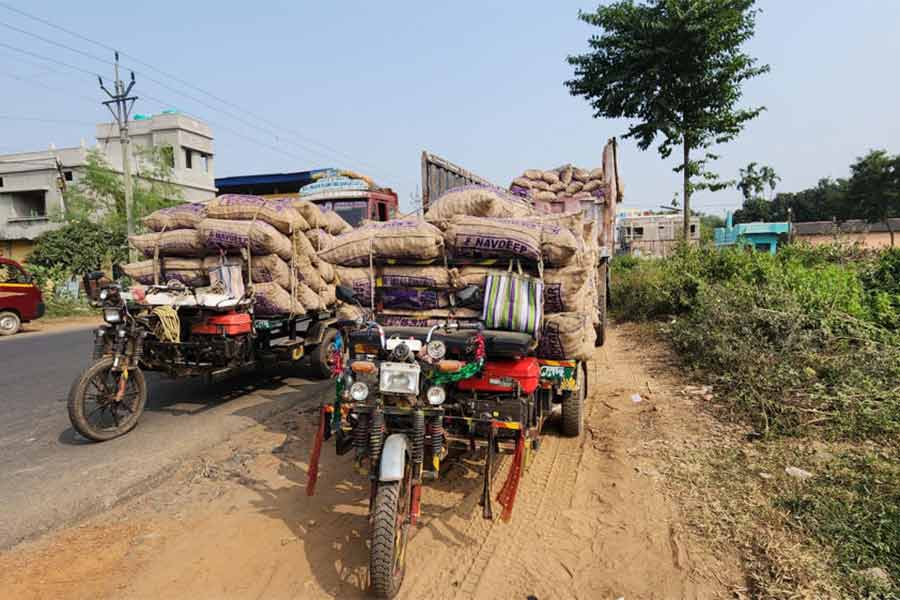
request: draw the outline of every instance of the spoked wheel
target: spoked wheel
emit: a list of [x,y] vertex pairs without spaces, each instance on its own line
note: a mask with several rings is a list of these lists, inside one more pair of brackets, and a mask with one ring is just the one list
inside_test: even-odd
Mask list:
[[408,464],[403,481],[397,482],[379,482],[372,511],[371,547],[370,552],[370,579],[373,593],[379,598],[393,598],[399,590],[405,573],[405,552],[408,539],[411,496],[411,480]]
[[74,382],[68,398],[68,413],[73,428],[84,437],[93,441],[106,441],[124,434],[134,428],[145,408],[147,397],[147,389],[145,379],[140,369],[129,369],[126,376],[121,369],[113,369],[113,358],[107,357],[96,362],[90,367]]

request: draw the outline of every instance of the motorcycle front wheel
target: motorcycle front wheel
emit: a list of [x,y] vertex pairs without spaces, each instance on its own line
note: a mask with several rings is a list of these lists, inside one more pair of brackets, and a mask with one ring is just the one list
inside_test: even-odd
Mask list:
[[399,590],[405,574],[405,552],[408,539],[411,492],[409,466],[404,480],[399,482],[379,482],[372,510],[371,523],[370,578],[372,590],[375,596],[381,598],[393,598]]
[[105,441],[121,436],[135,427],[144,410],[147,399],[147,387],[143,372],[138,368],[128,369],[127,374],[122,369],[113,369],[113,357],[105,357],[96,362],[83,372],[73,384],[68,399],[68,412],[71,424],[78,433],[92,441]]

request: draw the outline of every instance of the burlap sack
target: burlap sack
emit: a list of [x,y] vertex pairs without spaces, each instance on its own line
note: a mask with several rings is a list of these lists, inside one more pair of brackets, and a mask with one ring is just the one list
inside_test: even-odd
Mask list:
[[557,173],[553,171],[544,171],[542,175],[542,179],[547,183],[552,185],[559,182],[559,177]]
[[557,194],[561,192],[565,191],[567,186],[561,181],[551,185],[549,191]]
[[288,234],[296,230],[304,230],[309,229],[309,225],[296,209],[288,201],[280,200],[267,200],[258,196],[234,194],[226,194],[215,198],[207,203],[207,216],[214,219],[233,220],[253,220],[265,222],[276,228],[280,232]]
[[439,290],[416,288],[380,288],[376,296],[376,304],[386,309],[431,310],[450,306],[448,292]]
[[587,200],[592,198],[591,193],[583,191],[579,191],[571,195],[571,198],[577,200]]
[[486,186],[471,185],[451,189],[438,198],[425,214],[425,218],[428,222],[441,223],[448,221],[457,215],[465,215],[483,217],[501,217],[505,218],[527,216],[533,214],[533,210],[530,205],[519,197],[500,189]]
[[597,189],[600,189],[603,185],[603,180],[591,180],[583,185],[582,191],[587,192],[592,192]]
[[291,283],[291,273],[288,264],[278,256],[274,254],[270,254],[262,256],[252,257],[250,262],[251,266],[251,278],[254,283],[261,283],[274,282],[289,290]]
[[488,274],[507,270],[496,267],[477,265],[467,265],[459,268],[458,270],[460,283],[460,287],[464,287],[472,285],[483,287]]
[[352,231],[353,228],[336,212],[331,210],[321,212],[324,220],[325,220],[326,226],[325,228],[330,234],[335,236]]
[[385,222],[368,222],[348,233],[335,237],[332,247],[318,254],[320,258],[335,265],[350,266],[368,266],[371,257],[379,260],[388,259],[425,261],[434,260],[442,256],[443,248],[443,238],[439,229],[427,222],[416,220],[393,220]]
[[557,194],[553,192],[549,191],[541,191],[534,194],[534,199],[540,201],[544,201],[551,202],[557,199]]
[[525,171],[522,176],[530,180],[541,180],[542,178],[543,171],[538,169],[529,169]]
[[327,223],[323,216],[322,212],[316,204],[304,199],[294,198],[289,200],[289,203],[300,213],[311,229],[318,228],[327,229]]
[[[208,272],[203,266],[203,260],[198,258],[193,259],[187,258],[160,258],[158,283],[162,284],[174,280],[190,287],[201,287],[209,285],[209,277]],[[154,285],[154,259],[122,265],[122,269],[125,274],[143,285]]]
[[356,267],[343,267],[335,264],[334,268],[336,281],[339,285],[343,285],[351,287],[357,299],[365,305],[369,304],[371,293],[369,268]]
[[317,293],[323,291],[327,285],[316,267],[312,263],[310,257],[303,255],[295,256],[294,267],[299,279],[305,283]]
[[129,236],[129,242],[146,257],[153,257],[158,246],[160,256],[196,257],[206,255],[206,247],[203,236],[195,229],[176,229],[159,233],[151,233]]
[[317,258],[316,258],[311,261],[324,281],[329,284],[334,283],[335,277],[334,267],[331,264]]
[[561,360],[567,359],[588,360],[592,357],[596,338],[596,334],[590,314],[570,312],[566,313],[545,314],[539,344],[535,355],[541,358]]
[[211,250],[222,250],[226,252],[238,252],[249,245],[251,253],[260,255],[275,254],[286,260],[290,260],[293,252],[290,238],[284,235],[268,223],[260,221],[226,220],[206,218],[197,225],[197,232],[204,246]]
[[532,190],[537,191],[550,191],[550,184],[542,180],[532,181]]
[[317,256],[317,252],[313,245],[304,232],[295,232],[291,237],[291,242],[294,247],[297,254],[313,257]]
[[586,170],[578,168],[575,168],[573,175],[573,179],[583,183],[585,183],[590,180],[590,172]]
[[589,175],[589,179],[603,180],[604,173],[602,168],[597,168],[590,171]]
[[143,218],[142,221],[143,225],[152,231],[156,231],[182,229],[191,229],[196,227],[197,223],[206,217],[206,205],[198,203],[187,203],[171,207],[160,209]]
[[336,308],[335,317],[338,321],[359,321],[365,319],[365,313],[363,309],[356,305],[339,302]]
[[303,282],[297,280],[295,287],[295,293],[297,298],[302,304],[307,311],[316,311],[324,308],[319,295]]
[[322,251],[330,248],[333,243],[334,237],[324,229],[317,228],[315,229],[311,229],[305,232],[305,235],[316,252]]
[[254,294],[254,310],[257,315],[270,316],[288,314],[292,313],[297,314],[305,314],[305,310],[300,301],[292,297],[290,293],[281,286],[274,282],[254,284],[253,288]]
[[544,269],[544,313],[581,312],[589,312],[592,306],[590,302],[590,268],[578,265],[574,265],[558,269]]
[[514,179],[511,183],[511,187],[516,186],[527,189],[531,189],[533,183],[528,179],[524,177],[519,177]]
[[446,289],[451,287],[451,275],[447,268],[440,266],[410,266],[387,265],[375,268],[375,281],[377,287],[414,288]]
[[571,195],[576,193],[582,190],[584,185],[580,182],[575,181],[571,183],[567,186],[565,190],[567,194]]
[[560,181],[564,186],[568,186],[572,182],[574,174],[574,168],[571,166],[566,166],[561,170],[560,175]]
[[439,309],[418,311],[398,310],[385,309],[378,312],[377,319],[382,326],[402,327],[430,327],[448,321],[455,321],[468,324],[478,322],[481,315],[480,311],[462,308],[455,308],[451,309]]
[[488,218],[464,216],[456,216],[445,229],[445,239],[448,249],[455,258],[478,258],[487,257],[518,258],[539,261],[541,253],[540,245],[541,223],[520,219]]
[[336,286],[332,284],[328,284],[325,289],[319,292],[318,296],[320,300],[320,305],[323,310],[335,304],[336,300]]

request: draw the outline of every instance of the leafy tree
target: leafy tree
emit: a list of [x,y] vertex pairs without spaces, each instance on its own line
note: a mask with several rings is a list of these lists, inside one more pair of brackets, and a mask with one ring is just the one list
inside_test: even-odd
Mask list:
[[36,239],[32,252],[28,259],[28,263],[47,268],[61,268],[72,274],[82,274],[99,269],[106,263],[123,261],[127,258],[124,229],[111,231],[106,225],[85,220],[80,220],[65,224],[60,228],[43,234]]
[[[127,228],[123,175],[111,169],[100,152],[90,151],[81,179],[64,193],[65,211],[61,218],[69,222],[91,221],[99,223],[118,233],[124,233]],[[177,204],[182,200],[181,191],[172,181],[172,168],[168,159],[171,148],[166,146],[136,148],[136,173],[133,179],[133,196],[132,211],[135,222],[138,226],[142,217],[160,208]]]
[[738,109],[742,83],[769,70],[740,49],[754,34],[757,11],[752,0],[649,0],[638,5],[632,0],[620,0],[589,13],[579,12],[580,19],[601,29],[601,33],[589,38],[589,53],[567,57],[576,77],[566,83],[572,95],[585,97],[592,105],[595,117],[636,119],[624,137],[635,137],[640,148],[645,151],[661,136],[658,152],[666,159],[678,144],[682,149],[681,164],[674,170],[683,174],[684,236],[689,234],[691,193],[696,190],[719,190],[729,185],[708,169],[708,163],[718,157],[707,151],[702,158],[692,157],[692,153],[734,139],[747,121],[756,117],[764,108]]
[[890,222],[891,217],[900,216],[900,156],[890,156],[885,150],[873,150],[852,165],[847,198],[851,206],[856,207],[860,214],[868,223],[885,223],[890,235],[891,247],[893,247],[895,234]]
[[772,167],[759,165],[755,162],[751,162],[744,168],[740,169],[740,177],[737,186],[746,200],[763,197],[766,188],[769,189],[768,199],[771,200],[776,186],[781,180]]
[[701,242],[711,242],[714,238],[714,229],[726,226],[725,225],[725,219],[717,215],[700,214],[700,236]]

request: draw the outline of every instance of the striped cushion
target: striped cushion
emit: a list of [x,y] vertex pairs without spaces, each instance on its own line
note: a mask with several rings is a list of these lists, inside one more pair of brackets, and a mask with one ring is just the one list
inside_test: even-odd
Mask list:
[[507,330],[528,333],[535,336],[540,329],[543,309],[543,281],[529,276],[510,273],[492,273],[485,278],[485,289],[482,319],[487,329]]

